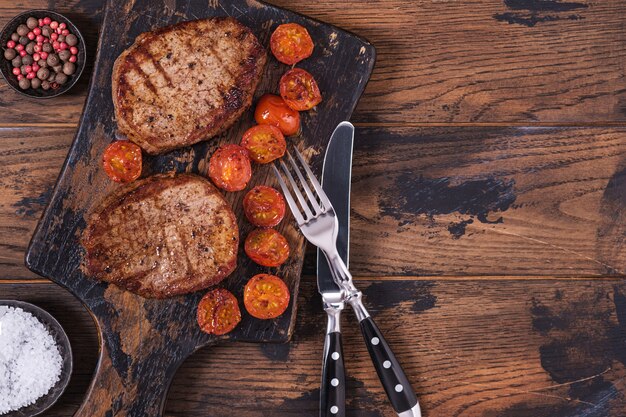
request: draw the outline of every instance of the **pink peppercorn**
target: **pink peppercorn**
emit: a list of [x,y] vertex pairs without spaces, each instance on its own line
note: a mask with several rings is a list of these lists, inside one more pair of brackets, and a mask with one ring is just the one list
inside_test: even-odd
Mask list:
[[10,48],[14,48],[16,47],[16,43],[12,40],[9,40],[7,43],[7,47]]
[[76,55],[72,55],[68,60],[69,62],[74,63],[78,60],[77,59]]
[[24,45],[18,44],[16,45],[15,46],[15,50],[19,52],[23,51],[24,49]]
[[59,46],[60,51],[61,50],[65,50],[69,48],[69,45],[65,42],[61,42]]
[[39,52],[35,52],[33,55],[33,60],[36,62],[40,60],[41,58],[41,56]]
[[54,49],[57,50],[59,49],[60,45],[60,43],[59,42],[55,40],[52,44]]
[[36,72],[35,73],[40,69],[40,67],[37,63],[33,63],[32,66],[32,72]]
[[57,28],[55,32],[60,35],[61,33],[62,35],[62,29],[58,28]]
[[62,35],[65,36],[69,35],[70,33],[71,32],[67,29],[63,29],[61,32]]
[[64,29],[66,29],[67,25],[66,27],[66,23],[63,23],[63,22],[59,24],[59,28]]
[[78,48],[75,46],[73,46],[69,48],[71,53],[71,54],[76,55],[78,54]]
[[43,18],[39,18],[38,21],[38,23],[39,27],[43,27],[44,25]]
[[43,20],[44,25],[50,25],[50,24],[52,21],[50,17],[44,17]]
[[38,44],[33,47],[33,51],[36,53],[37,53],[41,52],[42,48],[42,45],[38,43]]
[[17,74],[17,80],[19,81],[23,79],[23,75],[20,73],[21,74]]
[[40,35],[42,32],[41,33],[41,29],[42,28],[36,27],[31,31],[36,35]]
[[52,21],[49,26],[50,26],[51,29],[55,30],[59,27],[59,23],[56,21]]
[[48,53],[44,51],[43,50],[40,54],[40,58],[46,60],[48,56]]
[[29,40],[34,40],[36,36],[32,31],[27,33],[27,36]]
[[27,52],[26,51],[22,49],[23,50],[19,51],[20,56],[23,57],[27,55]]
[[31,65],[27,65],[23,68],[25,68],[26,73],[28,73],[32,72],[32,67]]
[[56,41],[58,38],[59,34],[55,33],[53,33],[50,35],[50,39],[54,41]]
[[16,68],[18,67],[14,68],[13,67],[12,73],[15,75],[20,75],[21,73],[21,72],[20,68]]
[[36,41],[39,43],[43,43],[43,42],[45,38],[43,35],[37,35],[36,37]]
[[31,72],[26,75],[26,78],[30,80],[31,79],[35,78],[36,77],[36,73],[32,72]]

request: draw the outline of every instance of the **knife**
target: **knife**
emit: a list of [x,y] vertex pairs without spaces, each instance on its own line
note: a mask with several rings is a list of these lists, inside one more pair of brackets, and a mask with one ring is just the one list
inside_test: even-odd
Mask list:
[[[340,314],[344,307],[344,292],[334,281],[327,259],[318,248],[317,264],[318,289],[322,296],[324,309],[328,316],[328,323],[324,346],[322,376],[320,396],[320,417],[345,417],[345,375],[342,342],[340,326]],[[322,186],[335,210],[339,225],[337,241],[337,249],[344,262],[348,265],[350,219],[349,215],[352,159],[354,132],[354,126],[348,122],[342,122],[336,128],[332,134],[327,147],[322,170]]]

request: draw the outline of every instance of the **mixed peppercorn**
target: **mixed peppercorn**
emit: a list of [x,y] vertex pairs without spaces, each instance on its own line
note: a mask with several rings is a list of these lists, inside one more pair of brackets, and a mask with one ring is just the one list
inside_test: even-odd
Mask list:
[[65,23],[56,21],[48,17],[41,18],[29,17],[24,24],[20,24],[7,42],[3,57],[11,62],[13,68],[12,73],[16,76],[20,88],[24,90],[31,88],[35,89],[42,88],[43,90],[56,89],[65,84],[76,71],[79,38],[71,32]]

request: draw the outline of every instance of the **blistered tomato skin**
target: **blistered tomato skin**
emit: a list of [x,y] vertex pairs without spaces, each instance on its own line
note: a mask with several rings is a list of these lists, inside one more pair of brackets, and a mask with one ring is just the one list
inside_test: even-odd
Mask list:
[[276,276],[268,274],[258,274],[249,280],[244,289],[244,304],[248,313],[259,319],[272,319],[278,317],[284,313],[289,305],[290,297],[289,290],[283,280]]
[[114,181],[122,183],[131,182],[135,180],[141,175],[142,167],[142,155],[141,148],[132,142],[123,140],[124,141],[116,141],[110,144],[106,149],[103,155],[103,166],[106,174]]
[[270,47],[273,54],[279,61],[288,65],[293,65],[302,60],[308,58],[312,54],[314,47],[313,41],[306,28],[296,23],[288,23],[278,26],[271,36],[270,43]]
[[286,142],[282,133],[277,127],[270,125],[256,125],[247,130],[244,134],[242,140],[241,145],[248,150],[250,158],[254,161],[261,164],[265,164],[283,156],[286,149]]
[[280,129],[284,136],[296,135],[300,129],[300,117],[299,112],[290,108],[280,96],[269,94],[264,94],[259,100],[255,109],[255,120],[260,125],[265,124],[274,126]]
[[210,159],[209,166],[209,176],[216,186],[226,191],[238,191],[242,190],[247,186],[252,174],[252,170],[247,149],[235,144],[228,144],[222,146],[216,150]]
[[254,225],[258,227],[273,227],[279,224],[284,217],[286,209],[285,201],[282,195],[274,188],[262,185],[255,187],[247,193],[243,200],[244,213],[249,221]]
[[284,236],[274,229],[254,229],[247,237],[244,244],[245,253],[257,264],[268,267],[277,267],[281,265],[288,259],[290,252],[288,242]]
[[309,110],[321,102],[322,98],[319,88],[313,76],[308,72],[299,68],[295,68],[282,75],[280,82],[280,93],[286,104],[291,108],[298,111],[304,111]]
[[197,322],[202,331],[209,334],[222,335],[226,334],[233,330],[241,320],[241,312],[236,297],[226,289],[219,288],[208,292],[201,300],[198,306],[197,313]]

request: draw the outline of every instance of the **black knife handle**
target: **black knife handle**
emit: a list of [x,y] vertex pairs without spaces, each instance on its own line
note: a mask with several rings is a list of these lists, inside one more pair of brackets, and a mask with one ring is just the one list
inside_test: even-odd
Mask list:
[[345,374],[342,343],[342,337],[340,332],[333,332],[326,335],[325,344],[320,399],[320,417],[345,417]]
[[402,413],[414,408],[418,402],[417,398],[402,368],[379,329],[374,322],[371,317],[367,317],[360,321],[360,326],[370,355],[380,380],[393,407],[397,413]]

